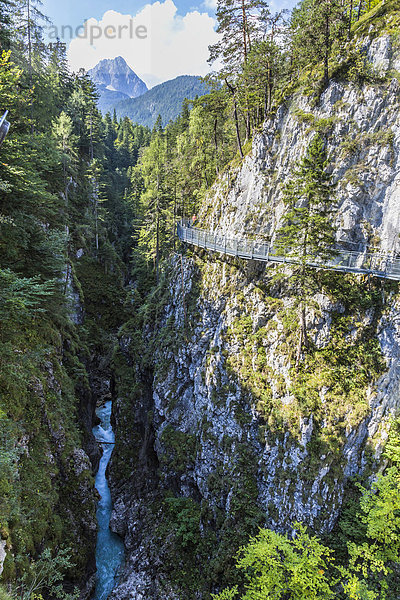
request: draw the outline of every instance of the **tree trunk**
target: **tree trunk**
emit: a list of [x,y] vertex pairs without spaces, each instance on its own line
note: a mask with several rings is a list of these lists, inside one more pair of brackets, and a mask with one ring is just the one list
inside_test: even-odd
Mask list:
[[361,12],[363,4],[363,0],[360,0],[358,8],[357,20],[359,20],[361,16]]
[[219,174],[219,164],[218,166],[219,159],[217,131],[218,121],[216,117],[214,120],[214,142],[216,158],[216,171],[217,177]]
[[204,177],[207,189],[209,186],[209,184],[207,176],[207,159],[206,152],[204,146],[203,147],[203,153]]
[[241,143],[239,126],[238,115],[236,100],[234,97],[234,114],[235,124],[237,139],[238,147],[241,158],[243,159],[244,157],[243,151]]
[[250,139],[251,135],[251,129],[250,114],[250,110],[248,102],[248,100],[246,100],[247,109],[246,120],[246,141]]
[[242,22],[243,43],[244,63],[248,62],[247,61],[247,56],[248,52],[247,45],[247,19],[245,9],[245,4],[244,0],[241,0],[242,12],[243,24]]
[[95,235],[96,251],[100,250],[99,249],[99,242],[98,223],[98,202],[97,197],[96,195],[95,202],[95,226],[96,230]]
[[[27,23],[28,45],[28,50],[29,72],[29,79],[30,91],[32,94],[33,88],[33,79],[32,56],[32,43],[31,20],[31,9],[30,0],[28,0],[27,5]],[[30,101],[30,107],[31,129],[31,134],[35,133],[34,132],[33,106],[33,96],[31,96]]]
[[295,369],[296,373],[298,372],[301,358],[302,342],[303,342],[302,337],[303,331],[300,325],[300,336],[298,344],[296,358]]
[[237,141],[239,152],[242,159],[244,158],[244,156],[241,142],[239,124],[237,106],[235,94],[235,88],[225,79],[226,84],[228,88],[232,95],[234,107],[234,118],[236,131]]
[[90,147],[89,151],[90,157],[90,161],[92,162],[94,158],[94,153],[93,134],[93,129],[92,114],[90,114]]
[[349,24],[348,31],[348,38],[350,38],[351,34],[352,19],[353,13],[353,8],[354,0],[350,0]]
[[160,217],[158,207],[158,200],[157,202],[157,211],[156,232],[156,250],[155,261],[156,277],[157,285],[159,282],[159,231]]
[[325,41],[324,64],[324,81],[325,85],[328,85],[329,79],[329,64],[330,42],[330,24],[329,15],[327,12],[325,20]]
[[[247,62],[248,52],[250,48],[250,38],[248,29],[247,24],[247,17],[245,7],[245,0],[241,0],[242,14],[243,24],[242,22],[243,45],[244,64],[248,63]],[[250,139],[251,134],[250,113],[248,98],[246,93],[246,105],[247,109],[246,120],[246,140]],[[240,149],[241,155],[243,159],[242,150]],[[237,114],[237,108],[235,107],[235,108]],[[236,119],[237,115],[236,113]]]
[[271,111],[272,101],[272,91],[273,87],[272,78],[271,68],[268,64],[267,71],[267,77],[265,95],[265,117],[267,118],[268,113]]
[[300,305],[299,312],[300,334],[297,352],[295,368],[296,372],[298,372],[299,366],[300,364],[302,347],[308,348],[309,344],[306,325],[306,316],[305,303],[303,299]]
[[160,188],[159,169],[157,172],[157,189],[156,212],[156,253],[155,257],[156,279],[157,283],[159,283],[159,247],[160,219],[159,192]]

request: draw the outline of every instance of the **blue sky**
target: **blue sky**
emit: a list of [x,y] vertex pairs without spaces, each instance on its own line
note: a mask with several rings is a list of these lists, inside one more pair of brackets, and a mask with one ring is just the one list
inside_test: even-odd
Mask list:
[[[79,25],[85,20],[91,17],[99,18],[108,10],[112,9],[119,12],[132,14],[137,12],[146,2],[138,0],[68,0],[68,2],[60,2],[60,0],[43,0],[43,11],[56,25],[66,24]],[[190,0],[177,0],[175,3],[177,6],[179,14],[183,15],[193,10],[207,10],[205,3],[194,3]],[[291,0],[276,0],[270,3],[273,9],[278,10],[281,8],[290,8],[297,3]],[[209,10],[210,14],[213,14],[213,10]]]
[[[58,0],[43,0],[42,10],[51,20],[60,32],[62,26],[72,26],[74,40],[68,35],[59,37],[69,46],[68,57],[72,69],[76,70],[82,67],[88,69],[104,58],[113,58],[120,55],[124,57],[132,68],[150,87],[158,83],[182,74],[204,75],[210,70],[207,64],[208,46],[216,41],[215,29],[216,25],[214,9],[216,5],[216,0],[202,0],[198,3],[194,3],[190,0],[159,0],[147,3],[142,0],[71,0],[62,3]],[[275,0],[270,3],[272,11],[291,7],[297,3],[292,0]],[[74,32],[87,21],[85,34],[79,40]],[[146,28],[146,39],[138,39],[136,32],[137,26]],[[123,33],[112,40],[104,34],[105,31],[120,31],[120,27]]]
[[[70,24],[77,26],[90,17],[100,18],[106,11],[111,9],[124,14],[135,14],[146,2],[135,0],[69,0],[63,3],[58,0],[43,0],[43,12],[52,19],[55,24]],[[174,3],[177,5],[179,13],[183,15],[192,10],[201,7],[201,3],[197,5],[190,1],[181,0]]]

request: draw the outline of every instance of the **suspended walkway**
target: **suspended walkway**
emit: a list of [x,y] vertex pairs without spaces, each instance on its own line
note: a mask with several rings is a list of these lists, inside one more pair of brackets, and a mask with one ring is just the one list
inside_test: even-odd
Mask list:
[[[295,257],[279,255],[270,244],[256,240],[236,239],[213,233],[193,227],[187,221],[183,221],[177,225],[177,235],[180,240],[194,246],[227,255],[244,259],[285,264],[299,264],[300,260]],[[335,256],[326,260],[315,257],[307,261],[307,265],[311,267],[351,273],[369,275],[392,280],[400,281],[400,259],[390,254],[371,253],[350,251],[341,248],[335,250]]]

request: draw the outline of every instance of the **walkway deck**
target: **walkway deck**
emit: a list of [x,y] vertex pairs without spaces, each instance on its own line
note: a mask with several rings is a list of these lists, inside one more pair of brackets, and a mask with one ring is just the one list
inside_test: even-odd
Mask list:
[[[278,255],[269,243],[242,239],[236,239],[212,233],[201,229],[188,226],[184,221],[177,225],[177,237],[182,241],[195,246],[227,255],[249,260],[289,264],[299,264],[299,260],[294,257]],[[375,253],[361,253],[337,248],[337,257],[324,261],[316,257],[306,263],[311,267],[360,274],[371,275],[382,278],[400,281],[400,258],[396,258],[392,255]]]

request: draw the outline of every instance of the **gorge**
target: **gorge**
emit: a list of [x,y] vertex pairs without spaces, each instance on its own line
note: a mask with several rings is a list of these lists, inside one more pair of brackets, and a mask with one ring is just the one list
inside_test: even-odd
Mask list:
[[[150,349],[145,361],[138,357],[137,340],[129,326],[121,330],[120,353],[136,372],[140,385],[134,394],[119,392],[116,408],[117,434],[121,441],[110,471],[117,487],[112,525],[126,539],[127,559],[121,582],[111,597],[120,600],[132,593],[139,598],[181,597],[164,582],[172,577],[178,589],[194,590],[201,580],[227,576],[233,536],[238,547],[245,542],[244,528],[255,534],[264,523],[275,531],[289,532],[294,521],[306,523],[329,539],[345,503],[355,496],[353,480],[379,462],[391,422],[398,410],[398,312],[396,286],[320,271],[305,323],[313,349],[297,375],[292,370],[298,339],[296,303],[288,266],[280,276],[279,267],[222,256],[209,252],[185,250],[182,260],[175,254],[157,294],[153,294],[143,322],[143,339]],[[217,182],[198,213],[197,226],[230,238],[242,239],[250,232],[271,240],[284,208],[277,181],[284,181],[316,130],[325,131],[339,206],[335,223],[338,238],[348,249],[363,248],[375,238],[382,252],[398,252],[399,155],[400,129],[399,83],[394,77],[384,89],[367,85],[357,92],[353,86],[331,82],[315,108],[303,94],[281,106],[254,138],[252,150],[238,170],[230,169]],[[375,68],[389,70],[400,59],[390,37],[380,37],[367,50]],[[133,478],[128,481],[119,477],[120,459],[128,465]],[[159,548],[159,536],[176,529],[175,539],[166,534]],[[202,523],[203,541],[192,523]],[[161,509],[156,497],[163,493],[167,496]],[[172,553],[178,565],[175,569],[167,554]],[[168,575],[160,572],[160,555]],[[193,565],[202,551],[199,569]],[[180,502],[168,498],[169,489]],[[187,557],[175,549],[184,546]],[[184,544],[185,535],[196,542]]]
[[[290,18],[286,47],[249,29],[252,50],[233,47],[235,67],[203,96],[185,101],[179,116],[165,125],[158,118],[153,128],[98,111],[96,89],[86,73],[70,74],[58,54],[35,55],[40,68],[29,71],[29,56],[17,56],[11,40],[19,34],[11,25],[0,60],[0,107],[7,106],[12,127],[0,151],[0,600],[299,600],[397,600],[400,596],[400,298],[398,281],[379,277],[384,271],[347,272],[317,268],[310,260],[317,250],[330,266],[333,245],[381,264],[382,256],[398,261],[400,253],[400,15],[398,1],[333,4],[304,0]],[[284,264],[214,252],[209,244],[185,244],[175,227],[183,218],[193,224],[186,232],[207,231],[211,238],[281,248]],[[333,43],[310,49],[306,32],[321,35],[321,13],[330,8]],[[221,42],[228,45],[241,38],[236,31]],[[225,45],[219,53],[230,61]]]

